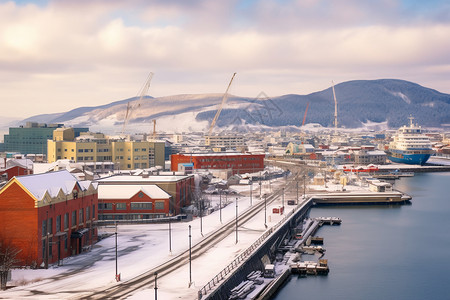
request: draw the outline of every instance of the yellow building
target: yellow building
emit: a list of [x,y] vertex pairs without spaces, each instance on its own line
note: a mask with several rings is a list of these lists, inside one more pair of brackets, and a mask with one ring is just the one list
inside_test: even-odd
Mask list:
[[[104,134],[98,133],[85,133],[75,140],[70,134],[70,130],[66,132],[63,130],[54,130],[53,140],[48,140],[47,144],[48,158],[49,163],[62,159],[68,159],[77,162],[82,162],[86,163],[95,162],[113,162],[116,169],[125,170],[149,168],[155,166],[164,166],[165,144],[163,141],[159,142],[138,141],[116,140],[107,138]],[[72,138],[71,140],[65,140]]]

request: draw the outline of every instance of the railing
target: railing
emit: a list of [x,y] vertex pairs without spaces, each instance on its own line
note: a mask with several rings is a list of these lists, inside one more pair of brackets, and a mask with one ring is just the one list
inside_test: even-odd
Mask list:
[[[243,261],[269,236],[283,223],[291,216],[292,216],[296,209],[293,209],[281,220],[271,228],[266,231],[248,248],[237,257],[211,280],[200,289],[198,293],[200,300],[202,295],[206,295],[208,291],[212,290],[212,289],[232,271]],[[296,207],[298,208],[303,204],[301,204]]]

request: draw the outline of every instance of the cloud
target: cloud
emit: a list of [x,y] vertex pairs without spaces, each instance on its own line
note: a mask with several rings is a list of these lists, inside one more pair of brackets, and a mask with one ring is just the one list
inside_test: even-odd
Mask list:
[[252,97],[263,91],[272,96],[288,93],[306,93],[329,87],[332,78],[337,82],[356,79],[397,78],[409,80],[450,93],[443,78],[448,78],[450,45],[450,23],[445,17],[448,6],[442,7],[438,19],[438,9],[429,9],[426,13],[403,7],[400,2],[387,0],[377,2],[378,7],[374,8],[371,2],[352,0],[338,2],[317,0],[297,1],[252,1],[244,4],[238,1],[162,1],[142,1],[85,1],[58,1],[39,6],[32,4],[20,5],[10,2],[0,4],[0,86],[2,93],[0,100],[12,109],[13,105],[21,105],[23,114],[31,115],[48,112],[59,112],[85,105],[98,105],[134,96],[150,71],[155,73],[149,94],[160,96],[186,93],[223,92],[233,72],[238,72],[233,88],[233,93]]

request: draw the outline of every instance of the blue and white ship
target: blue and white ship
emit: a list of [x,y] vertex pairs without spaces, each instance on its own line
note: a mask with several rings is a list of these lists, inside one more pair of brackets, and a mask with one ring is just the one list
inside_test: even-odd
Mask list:
[[413,123],[414,118],[410,116],[410,125],[399,128],[397,133],[394,137],[394,140],[389,144],[389,148],[387,151],[387,156],[392,162],[409,164],[424,165],[427,161],[433,152],[430,140],[427,136],[422,133],[422,128],[416,124]]

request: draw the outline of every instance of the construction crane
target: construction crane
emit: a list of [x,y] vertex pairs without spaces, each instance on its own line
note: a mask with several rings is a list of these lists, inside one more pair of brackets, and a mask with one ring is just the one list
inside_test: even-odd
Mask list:
[[156,119],[154,119],[152,120],[153,124],[153,140],[156,140]]
[[[149,89],[153,74],[154,73],[150,72],[144,84],[138,93],[139,99],[136,101],[130,101],[127,103],[127,107],[122,130],[122,135],[124,135],[125,131],[126,128],[133,112],[134,111],[140,107],[142,99],[147,93]],[[132,102],[136,103],[133,106]]]
[[228,92],[235,76],[236,74],[237,73],[233,73],[232,77],[225,92],[223,96],[222,101],[218,110],[212,122],[211,123],[209,130],[208,137],[210,137],[213,129],[218,118],[228,97]]
[[306,108],[303,119],[302,124],[302,128],[304,126],[308,110],[309,104],[309,103],[308,101]]
[[337,131],[337,127],[338,123],[337,118],[337,101],[335,93],[334,84],[333,80],[332,83],[332,88],[334,100],[335,105],[334,120],[335,131],[334,132],[336,136]]

